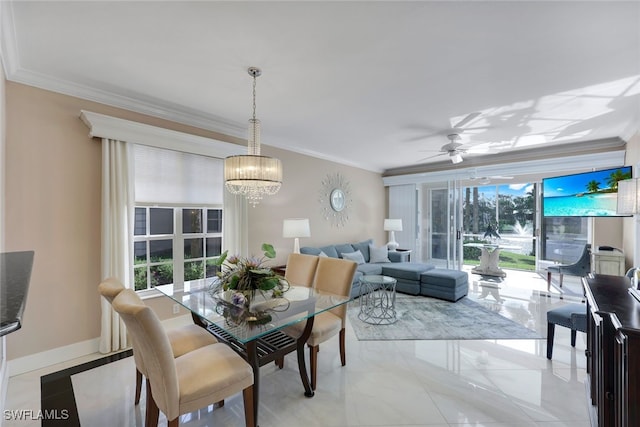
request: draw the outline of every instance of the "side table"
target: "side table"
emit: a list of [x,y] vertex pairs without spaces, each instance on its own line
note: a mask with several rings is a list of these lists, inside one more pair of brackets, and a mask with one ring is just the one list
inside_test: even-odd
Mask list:
[[379,275],[365,275],[360,278],[360,293],[359,297],[360,307],[358,318],[366,323],[379,325],[384,324],[391,324],[397,321],[395,306],[396,294],[396,279],[387,276]]

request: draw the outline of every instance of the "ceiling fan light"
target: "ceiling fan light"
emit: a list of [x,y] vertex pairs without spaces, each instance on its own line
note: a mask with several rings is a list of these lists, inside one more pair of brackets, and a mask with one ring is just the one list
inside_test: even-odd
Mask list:
[[453,164],[457,164],[462,162],[463,160],[463,159],[460,153],[454,152],[452,152],[448,155],[450,155],[450,158]]

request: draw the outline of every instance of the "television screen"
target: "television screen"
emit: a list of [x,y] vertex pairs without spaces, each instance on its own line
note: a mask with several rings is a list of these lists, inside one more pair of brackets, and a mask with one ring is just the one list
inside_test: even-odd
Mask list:
[[611,216],[620,216],[616,213],[618,181],[630,179],[632,175],[631,165],[623,167],[543,179],[543,215],[551,217],[571,216],[586,217]]

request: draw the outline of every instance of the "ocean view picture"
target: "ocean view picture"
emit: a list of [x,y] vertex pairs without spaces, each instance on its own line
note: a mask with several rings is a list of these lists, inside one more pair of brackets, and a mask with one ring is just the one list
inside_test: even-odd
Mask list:
[[631,166],[618,168],[543,179],[543,216],[616,216],[618,181],[632,178]]

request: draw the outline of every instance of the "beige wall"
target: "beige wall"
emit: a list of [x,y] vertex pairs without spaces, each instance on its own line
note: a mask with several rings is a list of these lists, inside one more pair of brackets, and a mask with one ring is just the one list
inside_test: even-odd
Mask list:
[[[284,218],[309,218],[311,233],[310,238],[300,238],[300,246],[316,246],[334,243],[358,242],[372,237],[379,246],[385,243],[384,239],[383,222],[386,209],[385,189],[380,174],[325,161],[284,150],[266,147],[262,153],[281,159],[284,166],[284,185],[277,195],[265,199],[254,208],[250,208],[249,221],[250,251],[254,254],[260,254],[260,247],[263,242],[272,243],[277,251],[277,263],[286,263],[286,256],[293,251],[293,238],[282,238],[282,226]],[[323,217],[324,205],[320,201],[323,190],[322,181],[339,172],[348,184],[351,191],[351,201],[347,210],[349,220],[344,227],[338,228]]]
[[[6,250],[36,250],[34,265],[22,330],[7,336],[7,354],[9,360],[56,348],[97,338],[100,332],[100,308],[96,287],[100,277],[100,200],[101,152],[99,142],[89,140],[88,130],[78,117],[82,109],[226,141],[243,143],[238,139],[15,83],[6,82],[6,122]],[[292,240],[282,238],[282,219],[288,217],[310,217],[313,237],[301,240],[302,245],[361,240],[371,236],[382,243],[382,222],[386,208],[381,175],[281,150],[264,147],[264,154],[276,155],[284,162],[285,182],[280,193],[251,210],[249,231],[250,249],[258,254],[261,242],[270,242],[277,248],[279,261],[283,262],[293,246]],[[318,197],[321,180],[326,174],[340,172],[351,183],[353,204],[351,218],[344,230],[331,227],[321,218]],[[167,311],[171,305],[159,303]]]
[[[5,168],[5,138],[5,113],[6,109],[5,100],[5,87],[4,68],[0,63],[0,252],[4,252],[5,248],[4,204]],[[4,351],[6,338],[2,337],[0,340],[0,373],[3,372],[6,365],[5,355]],[[4,392],[3,386],[3,379],[0,374],[0,392]],[[4,408],[4,398],[0,396],[0,408]],[[0,300],[5,296],[0,293]]]

